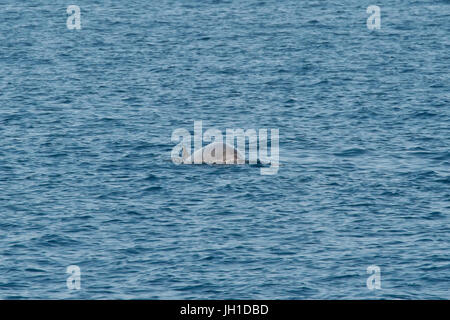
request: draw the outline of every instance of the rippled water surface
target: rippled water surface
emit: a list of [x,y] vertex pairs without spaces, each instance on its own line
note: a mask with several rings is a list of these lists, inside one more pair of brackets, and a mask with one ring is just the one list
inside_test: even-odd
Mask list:
[[[316,299],[450,299],[450,92],[450,1],[291,1],[287,0],[177,1],[74,1],[81,9],[81,30],[67,30],[67,1],[0,1],[0,298],[159,299],[191,298]],[[281,167],[276,175],[261,175],[258,166],[177,166],[171,162],[171,134],[177,127],[193,131],[194,120],[203,120],[203,128],[279,128]],[[368,31],[366,8],[373,3],[381,6],[381,30]],[[82,271],[81,290],[67,290],[66,266],[78,265]],[[367,266],[380,266],[382,289],[370,291],[366,286]]]

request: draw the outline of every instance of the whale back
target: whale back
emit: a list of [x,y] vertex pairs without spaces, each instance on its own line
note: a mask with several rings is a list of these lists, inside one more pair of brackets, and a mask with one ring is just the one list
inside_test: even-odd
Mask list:
[[233,147],[225,143],[221,142],[214,142],[201,149],[196,151],[190,156],[186,158],[183,162],[186,163],[194,163],[194,159],[202,159],[201,163],[214,164],[240,164],[245,163],[245,160],[241,153]]

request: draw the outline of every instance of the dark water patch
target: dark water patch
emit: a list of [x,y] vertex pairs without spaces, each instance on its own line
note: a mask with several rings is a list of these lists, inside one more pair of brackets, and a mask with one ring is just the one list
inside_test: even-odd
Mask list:
[[339,152],[335,152],[334,155],[340,157],[355,157],[363,155],[367,153],[367,151],[366,149],[358,148],[350,148]]

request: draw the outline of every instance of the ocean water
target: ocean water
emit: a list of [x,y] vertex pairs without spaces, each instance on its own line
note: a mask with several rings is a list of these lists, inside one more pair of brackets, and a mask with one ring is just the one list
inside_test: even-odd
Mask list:
[[[0,0],[0,299],[450,299],[450,1],[356,1],[232,0],[86,1],[24,1]],[[180,127],[193,132],[194,121],[202,121],[205,128],[279,129],[280,167],[276,175],[261,175],[259,166],[174,165],[171,160],[171,132]],[[68,4],[81,7],[81,30],[69,30],[66,25]],[[366,7],[374,4],[381,7],[381,29],[368,30]],[[71,264],[81,268],[81,290],[68,290],[66,269]],[[367,289],[368,265],[380,267],[381,289]]]

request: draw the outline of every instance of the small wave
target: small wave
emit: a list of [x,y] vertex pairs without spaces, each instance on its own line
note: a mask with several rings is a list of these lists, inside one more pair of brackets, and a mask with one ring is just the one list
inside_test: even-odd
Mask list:
[[344,151],[334,153],[335,156],[342,157],[356,157],[364,154],[368,151],[366,149],[358,148],[349,148],[351,149],[342,150]]

